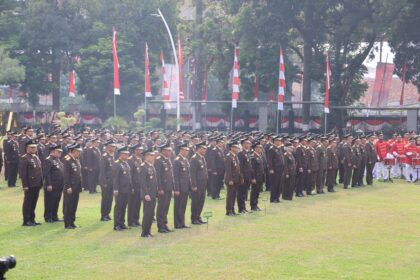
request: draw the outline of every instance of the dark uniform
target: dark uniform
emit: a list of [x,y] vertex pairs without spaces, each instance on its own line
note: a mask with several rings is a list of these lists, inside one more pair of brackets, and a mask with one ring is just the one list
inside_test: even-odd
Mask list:
[[24,194],[24,200],[22,209],[23,211],[23,224],[26,225],[35,223],[35,211],[39,195],[40,190],[43,184],[42,171],[41,162],[37,155],[29,153],[24,155],[20,158],[19,169],[19,175],[22,181],[22,187],[25,189]]
[[[64,163],[63,161],[64,169],[64,187],[63,194],[64,198],[63,202],[64,222],[65,228],[72,227],[76,227],[74,223],[76,218],[76,213],[78,205],[79,199],[79,195],[82,190],[81,176],[81,167],[80,162],[68,154],[64,158]],[[66,191],[71,188],[72,190],[71,195]]]
[[250,156],[251,151],[250,151],[243,150],[238,153],[238,158],[240,166],[241,173],[243,178],[243,183],[239,186],[237,194],[237,199],[238,209],[239,213],[246,212],[247,212],[245,203],[246,199],[247,201],[248,191],[250,187],[252,176],[252,168]]
[[[227,187],[226,208],[226,215],[235,215],[235,211],[234,208],[237,192],[238,187],[243,183],[243,179],[241,176],[241,172],[238,157],[230,151],[225,157],[225,176],[224,180]],[[231,182],[234,184],[229,184]]]
[[282,196],[284,200],[292,200],[295,188],[296,165],[296,162],[294,157],[292,153],[288,151],[284,153],[284,169],[282,178],[284,183],[283,184],[283,196]]
[[171,160],[162,155],[156,157],[154,164],[155,169],[158,183],[158,201],[156,217],[157,217],[157,225],[160,232],[169,230],[167,225],[168,223],[168,218],[167,218],[171,200],[172,198],[172,192],[174,188],[174,181],[173,168]]
[[319,174],[319,160],[317,156],[317,154],[314,148],[310,146],[307,150],[308,160],[308,183],[306,191],[307,195],[311,195],[315,187],[316,183],[316,179],[318,178]]
[[211,197],[214,199],[220,198],[220,191],[223,185],[224,171],[225,173],[224,164],[224,153],[219,147],[215,146],[208,149],[208,155],[206,158],[209,171],[209,186]]
[[[190,162],[191,186],[192,184],[191,197],[191,220],[193,224],[201,223],[203,222],[201,218],[201,213],[203,209],[205,200],[205,194],[208,181],[208,177],[207,166],[206,161],[204,157],[197,153],[191,157]],[[193,188],[197,188],[197,190],[193,190]]]
[[316,179],[316,185],[317,193],[323,193],[323,188],[325,183],[325,179],[327,167],[326,149],[324,145],[322,143],[317,146],[316,151],[316,156],[318,159],[319,165],[318,163],[319,168]]
[[18,142],[15,140],[11,139],[6,142],[5,148],[6,147],[4,152],[5,154],[6,161],[7,167],[7,175],[8,187],[15,187],[17,178],[19,162],[19,153]]
[[[158,189],[158,184],[156,174],[157,176],[154,166],[145,161],[141,165],[140,174],[141,186],[141,190],[143,202],[143,209],[142,232],[141,236],[146,237],[151,235],[151,227],[153,220],[155,210],[157,193]],[[150,201],[146,200],[146,195],[150,195]]]
[[190,165],[188,159],[183,157],[180,155],[175,158],[173,166],[174,182],[174,191],[180,193],[174,197],[174,224],[175,228],[181,228],[185,227],[185,214],[188,197],[188,195],[191,190],[191,184]]
[[114,156],[106,152],[101,156],[100,167],[100,174],[101,196],[102,194],[101,203],[101,220],[110,220],[109,215],[112,207],[113,195],[113,187],[112,168],[114,161]]
[[250,200],[250,204],[251,210],[260,210],[258,206],[259,194],[262,190],[262,187],[265,180],[265,173],[264,162],[262,156],[255,152],[254,151],[251,155],[252,177],[251,191]]
[[358,185],[360,186],[364,186],[364,184],[363,180],[366,167],[367,159],[367,154],[365,149],[366,149],[365,145],[359,145],[360,155],[361,157],[360,168],[358,172]]
[[368,185],[372,185],[373,181],[373,169],[377,160],[377,155],[375,147],[373,143],[369,141],[370,142],[367,142],[365,147],[366,157],[366,182]]
[[83,161],[83,165],[85,173],[84,179],[84,183],[90,193],[95,193],[96,191],[96,187],[98,183],[98,180],[100,168],[100,163],[101,155],[99,150],[95,147],[89,147],[91,148],[87,148],[84,150]]
[[[58,210],[62,192],[64,184],[64,168],[60,158],[56,158],[52,156],[49,156],[45,159],[43,167],[44,185],[44,207],[45,205],[44,213],[44,217],[46,222],[58,221]],[[50,185],[53,189],[50,191],[46,190]]]
[[296,194],[297,196],[301,196],[303,195],[303,191],[305,188],[305,184],[307,173],[307,161],[305,152],[305,148],[301,145],[299,144],[296,148],[293,153],[295,158],[296,164],[297,175],[295,179],[296,190]]
[[359,183],[359,174],[361,171],[362,156],[361,154],[359,145],[353,145],[352,150],[352,155],[353,171],[352,180],[351,184],[353,188],[354,187],[360,186]]
[[131,172],[132,183],[133,191],[129,196],[128,203],[128,225],[131,227],[140,226],[139,218],[140,218],[141,197],[140,178],[140,169],[142,160],[134,155],[129,157],[128,162],[130,166]]
[[347,189],[350,183],[350,182],[352,175],[353,168],[352,155],[352,150],[350,145],[346,142],[345,142],[342,147],[342,161],[344,172],[344,176],[343,180],[344,188]]
[[334,187],[336,180],[336,174],[338,167],[338,157],[334,149],[330,147],[328,147],[326,151],[327,163],[327,168],[326,183],[328,191],[330,192],[334,191]]
[[280,148],[274,145],[272,145],[268,151],[267,157],[268,167],[270,174],[270,202],[280,202],[279,198],[282,192],[282,186],[281,181],[284,164],[283,154]]
[[127,161],[123,161],[119,159],[115,161],[112,168],[113,184],[113,188],[114,192],[118,192],[115,198],[114,215],[114,230],[126,229],[125,222],[125,217],[128,201],[129,195],[131,194],[133,189],[132,184],[131,173],[131,169]]

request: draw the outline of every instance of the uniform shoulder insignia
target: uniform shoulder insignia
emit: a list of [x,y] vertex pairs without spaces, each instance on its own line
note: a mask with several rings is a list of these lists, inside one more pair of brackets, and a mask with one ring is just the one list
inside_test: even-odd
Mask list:
[[196,158],[196,154],[195,154],[190,158]]
[[103,157],[107,156],[107,153],[103,153],[102,156],[105,156]]
[[115,163],[119,163],[119,160],[116,160]]
[[69,160],[71,157],[68,155],[67,154],[64,158],[65,160]]
[[215,146],[212,150],[216,151],[217,149]]
[[52,157],[49,156],[47,157],[46,158],[46,159],[50,159]]
[[162,156],[157,156],[156,159],[160,159],[161,157]]
[[145,166],[145,163],[141,163],[141,166]]
[[132,156],[131,156],[127,159],[132,159],[134,157]]
[[179,160],[180,158],[178,155],[175,159],[175,160]]
[[19,157],[24,158],[26,155],[26,154]]

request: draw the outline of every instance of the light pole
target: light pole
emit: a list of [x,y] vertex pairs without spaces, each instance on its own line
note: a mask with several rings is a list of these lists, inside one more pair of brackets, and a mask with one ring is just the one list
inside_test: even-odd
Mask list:
[[[170,40],[172,47],[175,63],[178,70],[179,75],[180,74],[179,70],[179,66],[178,61],[177,54],[173,38],[171,31],[163,15],[160,10],[159,8],[158,10],[158,14],[152,14],[152,16],[160,17],[163,21],[169,35]],[[179,87],[176,101],[177,105],[177,130],[181,129],[180,128],[180,104]],[[180,79],[183,77],[179,77]]]

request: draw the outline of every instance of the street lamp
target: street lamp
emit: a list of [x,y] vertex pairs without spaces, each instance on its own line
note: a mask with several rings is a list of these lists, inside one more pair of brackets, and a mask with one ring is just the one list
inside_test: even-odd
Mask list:
[[[175,63],[178,70],[179,75],[180,74],[179,70],[179,66],[178,61],[177,54],[176,50],[175,45],[171,31],[168,25],[166,20],[160,10],[159,8],[158,10],[158,14],[151,14],[151,16],[160,17],[163,21],[169,35],[170,40],[172,47]],[[180,128],[180,100],[179,87],[176,101],[177,103],[177,130],[181,129]],[[180,79],[183,77],[179,77]]]

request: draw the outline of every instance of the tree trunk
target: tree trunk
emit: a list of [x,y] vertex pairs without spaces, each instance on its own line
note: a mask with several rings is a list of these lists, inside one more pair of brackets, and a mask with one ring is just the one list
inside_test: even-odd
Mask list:
[[[311,76],[312,54],[312,49],[310,43],[306,42],[304,44],[304,71],[302,95],[302,101],[307,102],[311,101]],[[303,131],[308,131],[309,129],[310,115],[310,104],[303,104],[302,109],[303,107]]]
[[53,86],[52,91],[53,111],[58,112],[60,111],[60,80],[61,64],[59,56],[56,49],[55,51],[53,48],[52,53],[52,80]]

